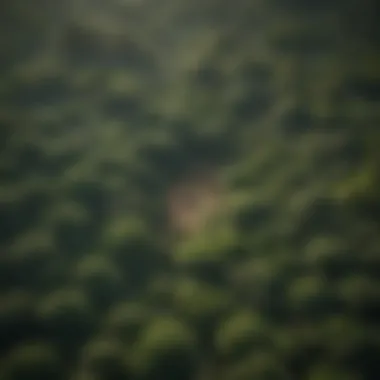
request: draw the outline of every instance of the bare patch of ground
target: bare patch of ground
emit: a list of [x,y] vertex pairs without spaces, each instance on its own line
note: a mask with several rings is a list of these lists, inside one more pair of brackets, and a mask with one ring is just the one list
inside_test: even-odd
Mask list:
[[169,221],[172,231],[179,235],[186,236],[199,232],[205,225],[212,215],[214,215],[220,204],[222,189],[217,177],[215,169],[198,168],[190,173],[181,180],[174,184],[169,190],[167,195],[168,213]]

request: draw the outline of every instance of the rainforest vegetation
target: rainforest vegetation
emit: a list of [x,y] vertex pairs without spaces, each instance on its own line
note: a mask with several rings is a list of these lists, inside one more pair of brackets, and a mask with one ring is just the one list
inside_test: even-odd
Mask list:
[[373,0],[3,0],[0,11],[0,380],[378,380],[380,371],[380,40],[379,4]]

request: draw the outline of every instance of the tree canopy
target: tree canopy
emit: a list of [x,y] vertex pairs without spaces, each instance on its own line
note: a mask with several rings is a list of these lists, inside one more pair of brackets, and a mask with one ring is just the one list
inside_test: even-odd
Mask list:
[[380,321],[380,132],[380,35],[379,6],[375,0],[235,0],[102,0],[14,0],[1,3],[0,11],[0,380],[379,380]]

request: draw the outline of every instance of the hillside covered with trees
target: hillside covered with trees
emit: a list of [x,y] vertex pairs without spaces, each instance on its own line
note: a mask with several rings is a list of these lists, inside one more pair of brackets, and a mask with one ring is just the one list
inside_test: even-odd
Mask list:
[[0,380],[378,380],[380,371],[380,72],[380,8],[375,0],[33,0],[8,0],[0,8]]

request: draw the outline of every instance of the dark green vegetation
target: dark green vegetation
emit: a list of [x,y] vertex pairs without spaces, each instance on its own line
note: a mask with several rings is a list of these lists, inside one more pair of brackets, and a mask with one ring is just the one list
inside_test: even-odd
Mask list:
[[[379,380],[380,337],[380,236],[379,232],[380,196],[380,24],[376,19],[376,0],[301,0],[204,1],[177,0],[111,0],[105,1],[11,0],[0,6],[0,355],[0,380]],[[195,167],[208,165],[217,173],[223,191],[216,223],[210,223],[199,233],[179,240],[166,219],[166,195],[171,187]]]

